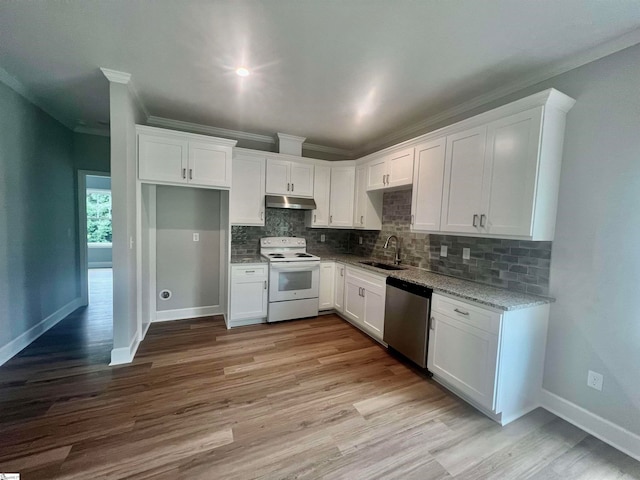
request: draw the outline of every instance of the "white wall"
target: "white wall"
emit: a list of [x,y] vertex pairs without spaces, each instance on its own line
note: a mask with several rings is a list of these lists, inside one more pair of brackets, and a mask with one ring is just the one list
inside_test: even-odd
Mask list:
[[136,240],[136,138],[135,125],[142,117],[133,96],[126,84],[110,82],[111,149],[111,159],[113,246],[113,325],[114,339],[112,355],[112,363],[121,363],[129,361],[131,347],[136,348],[139,335],[140,327],[137,313]]

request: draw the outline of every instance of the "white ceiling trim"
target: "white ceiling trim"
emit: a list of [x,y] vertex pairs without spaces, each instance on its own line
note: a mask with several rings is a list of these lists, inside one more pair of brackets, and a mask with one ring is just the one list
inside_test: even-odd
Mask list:
[[129,73],[115,70],[103,67],[100,67],[100,69],[105,76],[109,82],[122,84],[127,85],[134,98],[144,114],[145,118],[149,118],[149,113],[144,103],[139,95],[132,79],[132,75]]
[[110,137],[110,130],[107,128],[94,128],[78,125],[72,130],[76,133],[78,133],[101,136]]
[[[270,136],[216,127],[196,123],[177,120],[154,116],[147,116],[147,123],[154,126],[205,134],[225,138],[230,138],[238,140],[245,140],[272,145],[276,145],[276,138]],[[303,143],[302,150],[322,152],[350,157],[353,152],[349,150],[309,143]],[[302,137],[293,137],[297,139]]]
[[45,105],[42,102],[35,94],[20,81],[0,66],[0,81],[38,108],[69,129],[73,129],[73,123],[65,117],[56,114]]
[[545,69],[518,81],[498,88],[474,98],[426,119],[403,128],[380,138],[366,148],[358,149],[353,152],[356,157],[375,150],[379,148],[405,139],[412,134],[425,133],[425,130],[446,120],[486,104],[564,73],[640,43],[640,29],[636,29],[622,36],[583,52],[566,60],[554,63]]

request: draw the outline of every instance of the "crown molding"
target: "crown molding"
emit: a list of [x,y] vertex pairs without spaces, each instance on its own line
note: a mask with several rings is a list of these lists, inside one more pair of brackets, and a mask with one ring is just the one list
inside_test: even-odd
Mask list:
[[277,136],[279,140],[286,140],[294,142],[304,143],[307,137],[303,137],[291,135],[283,133],[277,132]]
[[95,135],[99,136],[110,137],[110,128],[97,128],[87,127],[82,125],[78,125],[72,130],[76,133]]
[[155,116],[147,116],[147,123],[150,125],[180,130],[197,133],[201,133],[226,138],[239,139],[252,141],[260,143],[271,144],[276,144],[275,139],[269,136],[256,134],[216,127],[195,123],[171,119]]
[[354,155],[355,151],[351,150],[327,146],[308,143],[303,143],[302,148],[304,149],[302,150],[321,152],[343,156],[350,158]]
[[105,76],[110,82],[122,84],[128,84],[131,80],[131,74],[124,72],[106,68],[100,66],[100,69]]
[[73,130],[73,124],[69,119],[58,114],[56,114],[37,97],[30,89],[14,76],[7,72],[4,68],[0,67],[0,81],[13,90],[18,94],[29,102],[66,127]]
[[364,148],[357,149],[353,152],[356,157],[401,140],[415,134],[423,133],[435,125],[489,103],[542,82],[640,43],[640,28],[575,55],[568,59],[553,63],[546,68],[524,78],[475,97],[467,101],[445,110],[424,120],[409,125],[379,138]]

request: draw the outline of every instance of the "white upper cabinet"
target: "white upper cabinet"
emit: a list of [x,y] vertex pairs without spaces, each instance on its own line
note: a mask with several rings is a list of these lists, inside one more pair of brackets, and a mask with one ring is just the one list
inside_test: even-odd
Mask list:
[[358,229],[369,230],[381,230],[382,222],[382,215],[383,191],[367,192],[368,165],[357,166],[355,173],[355,185],[353,226]]
[[414,147],[410,147],[405,149],[388,154],[383,157],[378,158],[368,163],[367,180],[366,188],[370,191],[375,190],[408,186],[412,185],[413,175]]
[[230,221],[232,225],[255,226],[264,226],[265,222],[265,170],[266,158],[241,154],[236,154],[232,164],[232,187],[230,193]]
[[268,158],[267,162],[266,177],[266,193],[276,195],[284,195],[313,198],[314,166],[312,165],[285,160],[275,159]]
[[306,213],[307,220],[306,225],[312,227],[327,227],[329,223],[330,193],[331,189],[331,167],[322,165],[316,165],[314,175],[314,198],[317,208]]
[[412,195],[411,218],[411,230],[416,231],[440,231],[442,199],[446,143],[446,138],[442,138],[415,146],[415,158]]
[[195,186],[222,188],[231,188],[231,168],[232,148],[237,142],[218,138],[192,134],[145,126],[136,126],[138,137],[138,175],[140,180],[155,183],[178,184],[189,184]]
[[543,107],[538,107],[488,124],[486,152],[483,179],[483,195],[481,213],[481,226],[487,233],[508,236],[531,236],[534,228],[533,211],[535,202],[538,165],[538,159]]
[[354,198],[355,176],[355,167],[331,167],[330,207],[329,227],[353,228],[354,215]]
[[447,136],[445,159],[445,170],[442,204],[441,230],[445,232],[470,233],[477,233],[480,222],[480,215],[479,208],[482,198],[482,183],[484,167],[484,160],[487,126],[482,126]]

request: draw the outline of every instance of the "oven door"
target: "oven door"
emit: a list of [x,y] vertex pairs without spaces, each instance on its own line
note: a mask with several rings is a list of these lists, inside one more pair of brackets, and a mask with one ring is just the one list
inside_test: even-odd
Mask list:
[[275,302],[302,299],[317,298],[319,294],[319,274],[320,266],[319,262],[271,262],[270,268],[269,301]]

